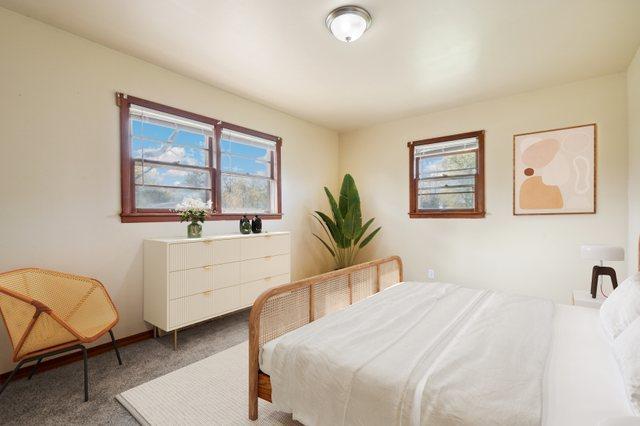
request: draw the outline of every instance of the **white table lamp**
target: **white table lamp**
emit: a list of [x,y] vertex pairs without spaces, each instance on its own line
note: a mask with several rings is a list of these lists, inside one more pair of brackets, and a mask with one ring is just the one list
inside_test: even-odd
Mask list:
[[601,276],[606,275],[610,277],[612,282],[613,288],[617,288],[617,279],[615,270],[613,268],[604,266],[604,261],[624,261],[624,248],[617,246],[598,244],[591,245],[581,245],[581,257],[584,259],[600,261],[600,265],[595,265],[592,271],[591,294],[594,299],[596,298],[598,282]]

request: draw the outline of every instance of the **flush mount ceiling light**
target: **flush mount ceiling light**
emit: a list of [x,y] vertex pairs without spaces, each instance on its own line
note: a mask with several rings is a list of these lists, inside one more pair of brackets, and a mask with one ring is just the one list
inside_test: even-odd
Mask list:
[[339,40],[345,42],[352,42],[360,38],[365,31],[370,27],[372,19],[368,11],[360,7],[351,5],[340,7],[332,11],[327,17],[325,23],[330,32]]

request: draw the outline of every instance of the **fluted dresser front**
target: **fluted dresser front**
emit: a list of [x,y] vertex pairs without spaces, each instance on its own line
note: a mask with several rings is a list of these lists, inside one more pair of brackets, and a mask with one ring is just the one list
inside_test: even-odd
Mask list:
[[178,329],[251,306],[258,295],[267,289],[290,281],[290,232],[272,232],[260,234],[212,236],[194,239],[182,238],[167,238],[147,239],[144,243],[144,320],[163,332],[174,332],[174,347],[177,347],[177,333]]

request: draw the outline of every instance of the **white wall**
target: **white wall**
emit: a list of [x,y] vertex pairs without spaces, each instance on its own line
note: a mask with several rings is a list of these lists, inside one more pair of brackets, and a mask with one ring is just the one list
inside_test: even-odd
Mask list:
[[[369,250],[368,257],[399,253],[405,262],[407,279],[425,280],[427,267],[435,269],[437,280],[552,298],[568,304],[571,289],[589,288],[591,263],[580,259],[579,246],[584,243],[608,243],[627,246],[627,127],[625,74],[618,74],[470,105],[454,109],[381,124],[342,135],[340,149],[340,171],[353,174],[362,196],[364,217],[374,216],[383,229]],[[598,123],[598,171],[597,215],[534,216],[512,216],[512,138],[514,134],[590,123]],[[483,219],[408,219],[408,141],[481,129],[486,130],[486,201],[487,217]],[[615,263],[615,267],[622,278],[626,275],[626,263]]]
[[[284,218],[280,221],[264,221],[266,230],[291,230],[293,237],[293,278],[316,274],[329,265],[320,248],[309,236],[310,212],[325,204],[322,186],[337,187],[338,138],[336,133],[182,76],[0,8],[0,192],[3,196],[0,211],[0,271],[32,265],[94,276],[107,286],[121,314],[121,320],[115,331],[121,337],[145,330],[142,318],[142,240],[147,237],[182,235],[186,233],[186,223],[124,224],[120,223],[119,121],[114,92],[119,91],[281,136],[283,140],[282,161]],[[237,232],[237,221],[206,222],[204,234]],[[0,335],[0,373],[10,368],[8,339],[3,326]]]
[[628,263],[629,275],[638,270],[638,240],[640,237],[640,48],[628,69],[627,74],[628,110],[629,164],[628,190],[629,200],[629,238],[628,247],[629,259]]

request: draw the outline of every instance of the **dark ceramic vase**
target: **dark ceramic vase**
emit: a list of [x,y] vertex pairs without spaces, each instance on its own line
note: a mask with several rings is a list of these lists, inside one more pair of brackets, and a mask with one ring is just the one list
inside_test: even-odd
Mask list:
[[253,233],[261,233],[262,231],[262,219],[257,215],[255,215],[251,223],[251,229]]
[[245,214],[243,216],[240,220],[239,225],[240,233],[245,234],[250,234],[252,230],[252,226],[250,221]]

